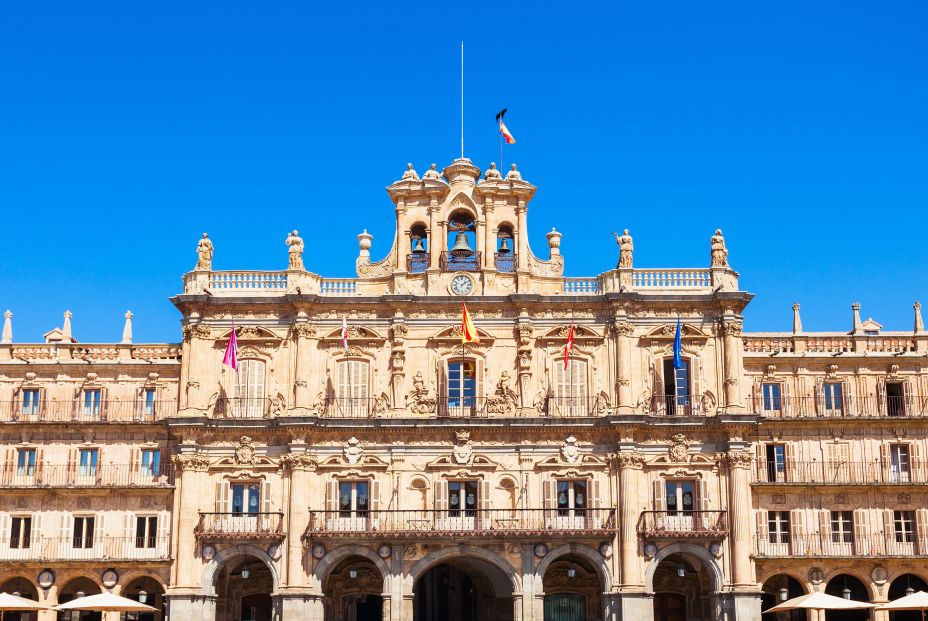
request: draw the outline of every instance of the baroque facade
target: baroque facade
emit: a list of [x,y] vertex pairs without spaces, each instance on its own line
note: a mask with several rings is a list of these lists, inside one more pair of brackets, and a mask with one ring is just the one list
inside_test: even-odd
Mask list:
[[[371,260],[372,236],[360,233],[356,279],[329,279],[308,271],[298,231],[287,235],[288,269],[274,272],[212,270],[213,244],[204,233],[195,266],[172,301],[183,315],[180,344],[135,345],[128,313],[121,343],[84,345],[72,337],[70,314],[38,344],[15,343],[8,311],[0,346],[0,589],[54,604],[105,589],[150,603],[165,617],[203,621],[650,620],[749,621],[778,600],[817,590],[878,603],[928,581],[928,439],[928,338],[916,303],[914,331],[888,332],[873,320],[862,321],[855,304],[851,331],[804,333],[796,305],[791,333],[743,333],[742,312],[753,296],[741,290],[720,230],[710,239],[707,269],[643,269],[633,266],[634,243],[627,231],[617,236],[617,268],[589,278],[565,278],[560,232],[549,231],[547,257],[535,256],[527,240],[527,207],[536,189],[517,171],[480,170],[465,158],[419,176],[412,166],[386,190],[395,206],[396,236],[380,261]],[[461,345],[461,301],[467,301],[480,341]],[[237,371],[221,364],[233,329],[239,346]],[[672,352],[679,318],[683,368],[674,368]]]

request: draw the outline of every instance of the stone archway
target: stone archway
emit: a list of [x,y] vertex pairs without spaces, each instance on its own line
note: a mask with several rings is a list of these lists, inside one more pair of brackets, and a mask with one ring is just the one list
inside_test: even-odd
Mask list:
[[533,580],[536,606],[535,617],[547,621],[580,621],[605,618],[606,612],[603,593],[609,590],[612,583],[611,571],[601,555],[595,550],[583,544],[572,543],[559,546],[548,552],[538,566]]
[[[798,579],[786,573],[781,573],[769,577],[762,583],[761,610],[765,611],[784,601],[806,594],[806,590]],[[761,621],[807,621],[807,610],[793,610],[788,612],[762,614]]]
[[[78,575],[67,581],[61,588],[58,593],[57,603],[59,604],[68,602],[78,598],[90,595],[98,594],[102,592],[100,585],[93,579],[89,577]],[[102,617],[102,613],[98,612],[82,611],[61,611],[57,613],[57,621],[101,621]]]
[[[918,591],[923,591],[928,592],[928,583],[918,575],[911,573],[904,573],[893,579],[889,586],[888,593],[888,599],[892,601]],[[920,611],[891,611],[889,614],[889,621],[922,621],[922,616]]]
[[[19,576],[11,578],[0,584],[0,592],[4,592],[35,601],[40,601],[38,589],[32,581],[24,577]],[[21,612],[19,611],[8,611],[3,616],[4,621],[36,621],[38,617],[38,611]]]
[[[843,573],[835,576],[830,579],[825,588],[827,594],[848,599],[865,602],[870,601],[870,594],[864,581],[849,573]],[[825,612],[825,621],[868,621],[871,613],[867,610],[844,610],[838,611],[830,610]]]
[[278,574],[275,564],[265,551],[253,546],[244,545],[226,548],[215,555],[208,566],[204,569],[202,587],[205,595],[214,596],[215,606],[215,621],[272,621],[274,609],[272,594],[276,592],[278,587]]
[[715,558],[702,546],[676,543],[665,546],[648,565],[645,572],[645,582],[649,592],[654,594],[654,621],[712,621],[720,616],[721,601],[719,595],[723,582],[723,574]]

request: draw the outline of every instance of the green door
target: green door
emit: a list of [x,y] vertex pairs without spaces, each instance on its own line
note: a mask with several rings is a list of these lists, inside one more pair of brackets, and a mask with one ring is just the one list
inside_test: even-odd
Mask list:
[[586,604],[584,596],[571,594],[557,594],[553,595],[546,595],[544,599],[544,621],[586,621]]

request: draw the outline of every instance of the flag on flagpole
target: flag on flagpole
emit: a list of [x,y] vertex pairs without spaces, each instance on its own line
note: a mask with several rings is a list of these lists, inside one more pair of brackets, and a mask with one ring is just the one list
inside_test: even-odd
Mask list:
[[467,343],[474,342],[480,343],[477,331],[472,321],[465,304],[462,301],[462,322],[461,339],[462,345]]
[[506,144],[515,144],[515,140],[513,136],[505,124],[503,119],[508,109],[504,107],[496,116],[496,120],[499,125],[499,131],[502,135],[505,140]]
[[236,334],[236,329],[233,320],[232,328],[225,352],[222,364],[229,367],[233,370],[237,370],[238,356],[238,348]]
[[682,333],[680,320],[678,319],[673,346],[673,366],[675,371],[684,369],[682,358]]
[[574,323],[572,322],[569,329],[566,342],[564,348],[564,367],[565,371],[568,368],[570,355],[574,346]]
[[348,331],[347,318],[343,316],[341,331],[340,336],[341,342],[343,349],[348,350]]

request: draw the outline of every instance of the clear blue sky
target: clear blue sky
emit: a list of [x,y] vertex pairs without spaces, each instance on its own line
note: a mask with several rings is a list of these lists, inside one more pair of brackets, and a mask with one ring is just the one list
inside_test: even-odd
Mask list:
[[722,227],[743,288],[758,294],[746,313],[747,330],[789,330],[791,303],[801,301],[806,330],[849,330],[853,300],[888,329],[912,329],[912,302],[928,302],[926,215],[928,155],[928,2],[623,2],[584,7],[579,4],[459,4],[446,14],[447,3],[307,4],[222,2],[210,3],[10,3],[0,20],[0,194],[3,233],[0,249],[0,309],[14,310],[14,341],[36,341],[71,309],[75,336],[83,342],[119,340],[124,310],[134,310],[136,342],[179,339],[178,314],[167,298],[180,290],[181,274],[194,266],[197,237],[207,230],[216,245],[216,269],[285,268],[287,231],[297,227],[307,242],[306,267],[327,276],[353,276],[357,234],[364,226],[375,236],[373,254],[382,257],[393,235],[393,208],[384,190],[411,160],[421,173],[432,161],[444,166],[459,153],[458,46],[465,39],[467,51],[466,154],[483,168],[499,158],[494,113],[503,106],[518,142],[505,153],[539,189],[529,211],[530,237],[536,253],[546,255],[544,233],[554,226],[563,231],[567,275],[592,275],[614,267],[618,253],[611,231],[632,230],[638,267],[705,266],[712,230]]

